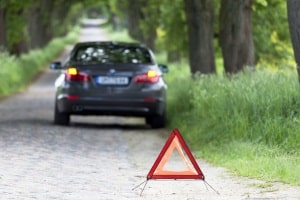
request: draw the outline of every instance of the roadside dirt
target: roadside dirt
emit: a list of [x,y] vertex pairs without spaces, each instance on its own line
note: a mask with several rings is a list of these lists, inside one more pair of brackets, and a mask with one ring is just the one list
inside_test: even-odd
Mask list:
[[[195,180],[187,181],[177,180],[161,181],[149,180],[141,197],[143,199],[196,199],[222,199],[226,200],[257,199],[277,199],[296,200],[300,199],[300,187],[296,187],[276,182],[268,182],[235,176],[227,170],[223,168],[213,166],[201,159],[196,161],[207,179],[206,180],[210,186],[206,184],[201,180]],[[130,152],[130,158],[138,170],[136,175],[137,185],[145,180],[146,176],[162,148],[169,134],[166,130],[154,131],[134,131],[134,138],[131,138],[133,131],[126,131],[123,137],[128,141]],[[140,186],[137,191],[142,192],[142,186]],[[147,134],[147,141],[143,142],[145,138],[145,134]],[[182,162],[179,158],[177,162]]]

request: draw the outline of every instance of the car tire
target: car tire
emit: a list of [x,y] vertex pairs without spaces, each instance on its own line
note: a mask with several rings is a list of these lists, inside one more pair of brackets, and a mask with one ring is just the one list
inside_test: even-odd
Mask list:
[[54,119],[54,124],[59,125],[69,125],[70,119],[70,115],[66,113],[63,113],[58,110],[57,104],[55,104]]
[[146,117],[146,123],[150,125],[152,129],[164,128],[166,124],[166,114],[165,112],[161,115],[149,117]]

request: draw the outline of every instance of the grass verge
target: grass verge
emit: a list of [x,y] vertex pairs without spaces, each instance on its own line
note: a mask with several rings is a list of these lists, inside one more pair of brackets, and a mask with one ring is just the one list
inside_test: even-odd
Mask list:
[[299,150],[300,146],[300,136],[299,132],[300,118],[300,99],[299,86],[296,73],[273,73],[263,70],[249,71],[230,77],[215,75],[209,77],[201,76],[192,81],[186,71],[184,76],[180,66],[174,65],[167,76],[169,86],[168,111],[169,127],[178,127],[194,151],[198,152],[198,156],[205,159],[214,164],[228,168],[239,175],[272,181],[279,181],[296,185],[300,185],[300,173],[297,169],[300,164]]

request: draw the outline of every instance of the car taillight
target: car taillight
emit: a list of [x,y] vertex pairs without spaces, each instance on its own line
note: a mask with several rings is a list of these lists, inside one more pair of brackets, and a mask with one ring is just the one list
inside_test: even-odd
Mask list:
[[91,79],[89,75],[85,73],[84,73],[77,70],[79,69],[71,67],[73,68],[68,68],[66,72],[66,79],[70,81],[90,81]]
[[150,70],[146,73],[141,75],[136,76],[135,78],[135,82],[138,83],[154,83],[158,82],[159,78],[159,74],[155,71],[154,70]]
[[68,95],[67,98],[69,100],[78,100],[79,98],[79,96],[72,95]]

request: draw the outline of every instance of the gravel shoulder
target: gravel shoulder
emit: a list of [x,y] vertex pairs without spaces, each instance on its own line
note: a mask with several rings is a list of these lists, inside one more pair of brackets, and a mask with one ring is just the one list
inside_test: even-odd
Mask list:
[[[201,180],[193,180],[185,181],[177,180],[161,181],[149,180],[142,194],[142,199],[217,199],[224,199],[229,200],[238,199],[283,199],[292,200],[300,199],[300,187],[296,187],[276,182],[268,182],[241,177],[236,176],[224,168],[212,166],[204,160],[198,159],[197,162],[205,176],[206,181],[214,188],[212,189]],[[137,183],[142,182],[149,171],[164,144],[169,134],[166,130],[154,131],[141,132],[135,131],[134,138],[132,138],[130,132],[125,132],[123,135],[128,142],[131,162],[136,166],[137,172]],[[140,142],[145,140],[145,134],[147,134],[147,142]],[[142,187],[138,189],[141,191]],[[214,191],[215,189],[219,194]],[[142,152],[141,149],[145,149]],[[179,162],[183,161],[177,160]]]

